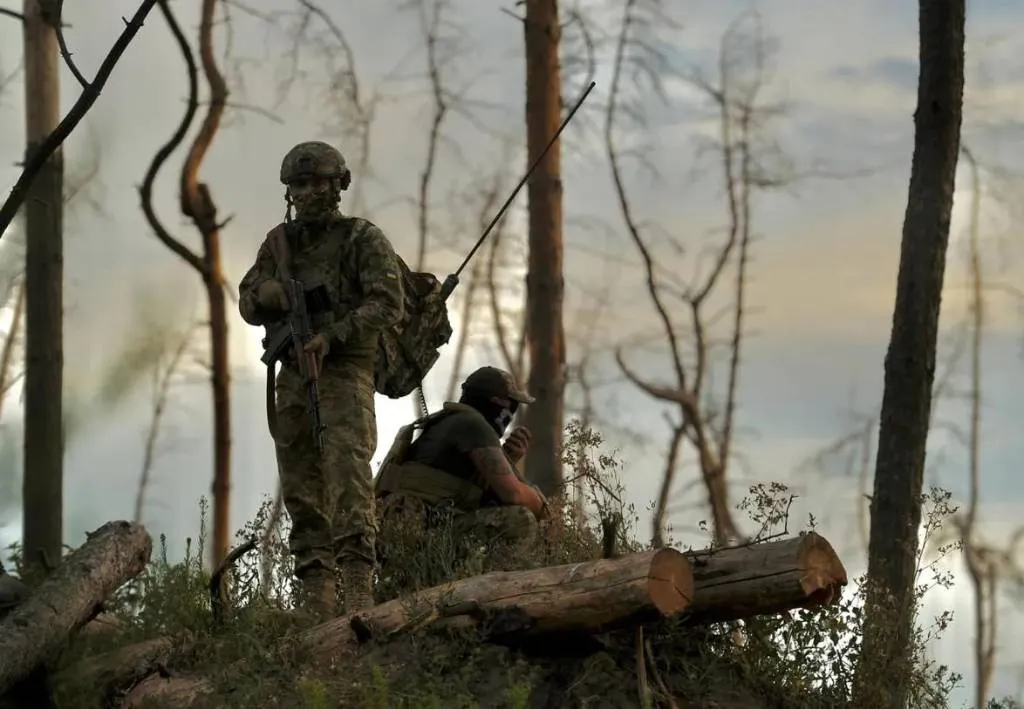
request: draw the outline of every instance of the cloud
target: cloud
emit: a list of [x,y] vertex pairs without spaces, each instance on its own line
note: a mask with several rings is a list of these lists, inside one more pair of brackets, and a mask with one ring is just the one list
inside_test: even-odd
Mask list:
[[[739,13],[754,6],[778,43],[770,98],[792,104],[772,133],[801,166],[848,172],[870,166],[877,172],[856,180],[806,178],[787,192],[759,197],[754,207],[758,235],[751,288],[751,334],[741,382],[742,449],[749,464],[736,474],[738,493],[754,478],[788,480],[800,489],[799,517],[814,512],[834,538],[857,540],[857,482],[829,470],[797,474],[798,463],[844,430],[847,403],[872,414],[877,407],[889,331],[912,142],[917,35],[916,8],[909,3],[769,0],[689,3],[672,43],[677,67],[711,66],[721,34]],[[184,70],[162,19],[153,15],[115,72],[89,119],[103,151],[100,179],[106,187],[108,216],[77,215],[67,253],[68,360],[90,377],[100,371],[113,342],[131,331],[131,288],[138,283],[202,311],[201,283],[154,238],[139,211],[136,189],[155,150],[175,127],[184,107]],[[521,26],[486,3],[458,0],[453,4],[471,60],[458,67],[457,86],[470,83],[476,118],[452,117],[434,193],[436,236],[447,245],[432,257],[430,268],[447,272],[475,240],[473,188],[499,168],[513,181],[527,165],[521,151],[503,155],[502,137],[520,138],[523,128]],[[413,253],[416,221],[406,197],[414,192],[424,156],[429,99],[421,78],[423,55],[415,14],[396,14],[391,3],[360,3],[337,18],[352,44],[365,92],[383,88],[373,133],[373,176],[364,176],[375,219],[405,256]],[[565,138],[566,263],[573,327],[605,283],[611,303],[596,327],[604,342],[624,340],[654,324],[634,249],[622,227],[600,142],[601,108],[608,82],[608,45],[599,33],[598,87]],[[309,53],[303,63],[307,86],[275,110],[277,122],[250,111],[235,111],[202,170],[222,213],[235,216],[223,233],[226,269],[234,283],[249,266],[259,242],[284,211],[277,171],[282,154],[297,141],[319,137],[341,143],[342,118],[322,99],[330,78]],[[643,135],[626,134],[623,140],[646,143],[660,170],[656,176],[631,161],[627,176],[640,218],[671,232],[694,254],[724,221],[718,165],[695,156],[696,113],[694,92],[672,81],[667,105],[647,97],[653,120]],[[66,498],[69,542],[112,516],[130,514],[146,416],[145,390],[68,455]],[[972,4],[968,26],[969,55],[987,60],[987,78],[968,82],[968,131],[980,154],[1014,160],[1020,153],[1021,38],[990,42],[1022,14],[1017,4]],[[210,489],[209,393],[199,385],[179,392],[147,510],[147,523],[175,544],[198,531],[198,498]],[[1013,502],[1024,494],[1017,479],[1019,403],[1016,308],[1009,301],[991,303],[987,372],[985,495]],[[233,522],[237,527],[274,488],[274,455],[263,418],[262,382],[254,346],[259,334],[232,316],[235,424]],[[644,430],[658,444],[644,450],[619,437],[631,499],[641,509],[657,494],[663,409],[614,381],[599,391],[598,406],[605,417]],[[272,106],[288,46],[284,39],[236,11],[234,52],[247,63],[245,88],[232,97],[239,103]],[[136,1],[115,0],[101,11],[68,5],[69,43],[85,74],[93,73]],[[157,209],[175,234],[196,247],[195,231],[178,214],[175,189],[181,154],[174,155],[157,186]],[[2,97],[0,151],[9,167],[21,156],[20,85]],[[961,258],[952,252],[943,315],[947,328],[967,311]],[[413,414],[410,402],[378,401],[380,449]],[[11,68],[19,62],[20,27],[0,22],[0,66]],[[629,360],[654,379],[669,377],[664,358],[632,351]],[[673,522],[691,536],[702,513],[690,492]],[[428,384],[432,406],[442,399],[449,351]],[[941,469],[950,485],[961,478],[962,462],[953,445]],[[657,257],[683,271],[694,265],[661,245]],[[1019,261],[999,257],[1007,282],[1021,279]],[[194,33],[198,7],[180,7],[185,32]],[[965,635],[944,651],[964,668]],[[65,71],[62,106],[70,107],[78,88]],[[516,202],[513,238],[521,238],[524,195]],[[295,8],[287,0],[263,3],[268,12]],[[85,148],[75,136],[67,148],[71,158]],[[680,489],[696,479],[688,466],[681,474]],[[0,179],[12,184],[16,168],[4,167]],[[605,353],[601,375],[614,378]],[[1015,507],[991,512],[1007,518]]]
[[861,85],[880,84],[893,87],[902,92],[916,92],[918,77],[918,63],[916,58],[892,56],[876,60],[865,66],[840,65],[832,70],[832,75],[841,80],[847,81],[852,88]]

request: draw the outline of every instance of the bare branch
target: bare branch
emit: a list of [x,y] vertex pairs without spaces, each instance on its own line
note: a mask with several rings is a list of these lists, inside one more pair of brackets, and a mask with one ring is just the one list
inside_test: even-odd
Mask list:
[[164,163],[183,141],[191,127],[198,109],[198,70],[187,39],[184,35],[178,22],[166,0],[160,0],[160,9],[180,51],[186,65],[188,81],[188,98],[185,112],[178,126],[168,141],[156,152],[139,189],[142,209],[150,226],[159,240],[176,255],[205,277],[209,269],[199,256],[170,234],[157,215],[153,206],[152,191],[157,176]]
[[[308,48],[315,52],[323,63],[329,78],[326,89],[317,93],[317,98],[326,102],[324,113],[330,117],[326,129],[333,133],[339,132],[346,143],[351,142],[358,146],[356,159],[350,161],[360,178],[353,182],[351,201],[353,211],[363,211],[363,185],[373,177],[370,162],[373,120],[380,97],[376,92],[367,98],[363,92],[356,68],[355,54],[342,29],[322,7],[310,0],[296,0],[301,11],[265,13],[250,8],[237,0],[228,0],[233,7],[239,8],[285,34],[290,46],[284,57],[287,67],[284,78],[278,87],[278,105],[284,102],[292,91],[297,80],[302,74],[300,67],[302,52]],[[313,27],[317,22],[326,27],[328,38],[314,34]],[[280,20],[289,17],[295,18],[292,27],[282,27]]]
[[27,159],[24,167],[10,194],[0,208],[0,239],[4,236],[26,197],[30,186],[41,169],[86,115],[99,96],[115,66],[143,24],[150,11],[159,0],[144,0],[130,21],[125,21],[125,28],[104,59],[88,89],[83,91],[66,116]]
[[[454,400],[458,381],[461,375],[462,364],[468,344],[471,327],[474,317],[475,296],[485,277],[485,268],[489,262],[477,259],[473,264],[463,296],[463,308],[460,321],[461,329],[454,353],[453,364],[448,384],[446,400]],[[483,197],[477,219],[478,229],[483,230],[486,226],[500,199],[506,176],[501,172],[497,172],[483,195]],[[493,276],[493,272],[487,275]]]
[[500,250],[506,234],[506,219],[503,218],[496,226],[491,236],[491,242],[485,272],[485,281],[489,297],[490,314],[496,338],[496,343],[506,368],[517,380],[521,380],[522,370],[520,363],[522,359],[521,350],[514,351],[511,344],[505,321],[497,279],[497,267]]
[[85,90],[89,90],[89,84],[72,59],[72,55],[68,48],[63,30],[62,16],[64,0],[56,0],[56,17],[54,22],[55,32],[59,46],[59,50],[64,60],[66,65],[80,85]]
[[[731,24],[720,42],[716,80],[712,82],[696,74],[690,81],[706,95],[716,112],[718,135],[713,147],[721,168],[727,220],[723,239],[710,251],[711,267],[687,286],[674,278],[669,267],[655,255],[651,237],[656,226],[644,224],[634,213],[625,183],[624,158],[631,155],[617,146],[616,129],[621,116],[640,123],[644,119],[639,107],[631,107],[620,94],[628,84],[645,83],[655,95],[666,101],[660,78],[666,63],[653,44],[635,36],[641,12],[653,12],[657,9],[633,0],[627,2],[616,46],[604,131],[604,142],[620,214],[643,266],[647,295],[660,324],[675,382],[670,386],[655,385],[641,379],[625,366],[620,350],[616,357],[623,374],[638,388],[659,401],[675,404],[681,419],[673,424],[666,458],[674,467],[681,441],[688,441],[697,455],[712,514],[717,543],[739,537],[728,500],[725,472],[732,460],[742,347],[745,337],[747,275],[753,238],[751,199],[753,192],[783,185],[786,178],[768,170],[759,151],[771,152],[757,140],[766,120],[778,114],[778,108],[758,103],[764,79],[765,43],[758,24],[752,37],[741,34],[742,23],[755,15],[745,14]],[[718,347],[727,348],[725,384],[721,402],[716,402],[707,386]],[[690,329],[687,340],[692,344],[692,361],[687,361],[680,343],[681,333],[669,305],[679,300]],[[726,272],[732,280],[731,308],[707,313],[711,296],[721,288]],[[660,496],[662,507],[655,514],[656,525],[661,525],[674,475],[671,466],[667,471]],[[661,237],[679,257],[686,252],[677,236],[661,233]],[[730,315],[729,334],[722,342],[713,334],[719,320]],[[753,61],[745,76],[739,71],[743,51],[750,51]],[[660,528],[654,529],[654,539],[660,539]]]
[[155,155],[140,191],[143,209],[154,231],[163,243],[201,276],[206,292],[209,310],[210,374],[214,424],[213,499],[213,537],[211,547],[211,559],[213,567],[220,567],[228,553],[229,535],[228,528],[230,481],[230,365],[228,349],[228,327],[225,292],[227,288],[221,258],[220,231],[226,222],[219,222],[210,189],[198,178],[202,163],[218,131],[227,104],[228,87],[217,65],[213,43],[213,30],[217,0],[202,0],[198,50],[210,97],[205,115],[183,163],[179,179],[179,204],[182,214],[190,219],[201,237],[202,255],[195,253],[173,238],[157,219],[152,206],[152,185],[161,166],[186,135],[198,109],[198,72],[192,50],[183,34],[167,0],[160,0],[161,9],[186,64],[189,86],[189,96],[184,117],[169,141]]
[[154,371],[155,387],[152,411],[144,446],[144,452],[135,502],[133,520],[141,523],[145,497],[149,485],[156,455],[156,448],[166,410],[169,404],[169,397],[172,383],[182,363],[184,356],[192,341],[195,331],[195,325],[186,330],[175,348],[165,366]]

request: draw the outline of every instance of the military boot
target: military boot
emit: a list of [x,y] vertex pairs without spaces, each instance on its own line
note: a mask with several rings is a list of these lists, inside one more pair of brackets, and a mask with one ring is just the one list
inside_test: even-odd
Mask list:
[[341,585],[342,604],[340,609],[342,615],[368,610],[374,606],[373,593],[373,565],[365,561],[353,559],[339,562],[339,573]]
[[335,615],[335,581],[333,571],[321,566],[312,566],[298,574],[301,587],[300,596],[300,608],[322,618],[329,618]]

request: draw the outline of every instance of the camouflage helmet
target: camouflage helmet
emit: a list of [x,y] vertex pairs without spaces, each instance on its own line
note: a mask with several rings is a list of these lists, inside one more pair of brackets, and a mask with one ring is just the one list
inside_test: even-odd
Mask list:
[[298,179],[316,177],[341,179],[341,190],[347,190],[351,181],[351,174],[341,153],[331,145],[320,141],[307,141],[294,146],[283,158],[280,170],[280,181],[286,185]]
[[485,396],[509,399],[524,404],[531,404],[536,400],[518,386],[514,378],[510,373],[495,367],[487,366],[478,369],[469,375],[462,384],[463,391],[471,391]]

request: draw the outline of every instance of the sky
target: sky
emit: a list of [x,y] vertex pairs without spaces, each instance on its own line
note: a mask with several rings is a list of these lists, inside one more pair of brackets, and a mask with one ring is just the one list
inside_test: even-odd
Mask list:
[[[785,188],[757,194],[752,218],[759,241],[754,245],[733,480],[736,500],[753,481],[786,481],[800,496],[793,513],[798,522],[813,514],[853,575],[863,570],[861,480],[838,461],[807,465],[814,454],[878,412],[912,145],[917,66],[917,21],[913,3],[704,0],[673,3],[672,20],[652,23],[648,43],[661,49],[660,96],[642,75],[630,74],[623,98],[647,120],[618,126],[629,197],[665,270],[692,279],[703,247],[720,239],[726,216],[718,164],[707,145],[715,136],[715,116],[693,77],[715,78],[721,36],[741,13],[757,10],[770,52],[762,95],[765,106],[785,106],[763,126],[758,145],[775,148],[764,164],[788,179]],[[66,377],[82,426],[67,451],[65,506],[67,542],[74,545],[107,519],[131,516],[152,401],[147,379],[114,411],[96,404],[125,341],[139,336],[154,309],[173,330],[203,316],[200,280],[156,240],[139,210],[137,189],[153,154],[175,129],[185,105],[184,67],[161,16],[154,12],[128,50],[87,119],[66,145],[71,174],[99,167],[85,191],[102,210],[75,207],[66,227]],[[334,98],[348,80],[342,60],[321,23],[313,22],[295,64],[291,63],[296,0],[252,0],[228,6],[231,20],[218,39],[232,89],[232,109],[201,172],[222,214],[233,218],[223,232],[225,269],[232,284],[247,270],[264,235],[283,216],[280,158],[296,142],[318,138],[338,144],[355,168],[346,206],[376,222],[410,263],[416,254],[415,198],[426,155],[432,109],[420,15],[393,2],[361,3],[332,17],[351,46],[361,102],[374,107],[367,169],[351,113]],[[617,449],[629,498],[642,511],[657,494],[667,433],[663,409],[621,381],[611,353],[620,345],[632,367],[654,382],[671,383],[665,350],[635,344],[657,332],[637,253],[623,226],[601,138],[620,3],[590,0],[579,5],[590,22],[567,21],[565,32],[566,103],[574,99],[589,78],[580,54],[584,27],[594,47],[594,90],[564,139],[567,322],[570,361],[593,346],[595,404],[611,448]],[[977,0],[969,5],[964,139],[982,162],[984,264],[991,287],[984,354],[983,526],[995,545],[1008,538],[1024,504],[1024,482],[1017,473],[1024,446],[1016,425],[1024,414],[1021,304],[995,287],[1024,275],[1016,217],[996,201],[1016,183],[1007,174],[1024,154],[1024,129],[1018,116],[1024,81],[1024,39],[1009,31],[1024,9],[1005,0]],[[426,266],[442,276],[456,267],[479,233],[484,186],[500,179],[509,189],[522,171],[523,64],[521,27],[505,5],[453,0],[439,48],[446,85],[463,96],[446,118],[429,203],[432,247]],[[212,450],[209,438],[210,398],[201,367],[195,365],[174,390],[142,521],[176,550],[198,532],[198,499],[208,493]],[[239,528],[275,488],[273,452],[264,417],[258,333],[232,312],[233,420],[232,527]],[[0,183],[13,185],[22,149],[20,34],[16,23],[0,17],[0,77],[12,76],[0,98]],[[109,0],[100,11],[69,2],[67,40],[82,73],[91,76],[136,4]],[[955,329],[968,312],[964,250],[971,175],[960,166],[943,311],[942,362],[954,351]],[[971,594],[962,575],[953,591],[931,595],[925,613],[952,607],[958,619],[934,652],[970,679]],[[928,477],[964,500],[967,459],[955,436],[939,431],[930,440]],[[697,544],[703,515],[692,466],[684,462],[673,501],[674,536]],[[995,692],[1017,694],[1024,656],[1010,641],[1024,626],[1021,609],[1006,606]],[[183,153],[178,152],[157,184],[155,207],[171,231],[195,249],[195,233],[177,211],[175,187]],[[398,427],[413,415],[410,401],[378,400],[378,463]],[[425,386],[432,407],[442,402],[452,366],[450,345]],[[521,287],[522,267],[512,262],[501,270],[506,308],[514,308]],[[939,402],[936,420],[964,425],[966,410],[956,391]],[[497,356],[478,333],[462,373]],[[176,2],[185,31],[194,43],[199,3]],[[524,193],[509,218],[510,247],[522,243]],[[8,406],[3,429],[16,454],[20,412]],[[62,105],[66,111],[78,96],[78,85],[65,70]],[[298,75],[289,92],[281,90],[288,74]],[[953,383],[965,384],[960,361]]]

